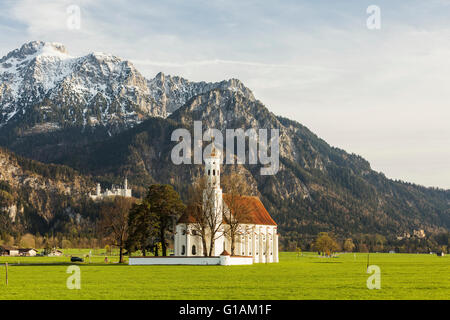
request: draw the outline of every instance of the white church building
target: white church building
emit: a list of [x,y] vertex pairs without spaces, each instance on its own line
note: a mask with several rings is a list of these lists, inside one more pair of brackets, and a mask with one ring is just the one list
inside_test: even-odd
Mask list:
[[[223,220],[222,222],[224,210],[228,210],[227,203],[232,198],[223,192],[220,186],[221,158],[220,152],[213,147],[211,154],[205,161],[206,190],[204,190],[203,197],[204,207],[206,201],[213,201],[211,212],[221,225],[215,238],[212,257],[204,257],[202,239],[197,230],[195,218],[187,212],[177,221],[174,239],[174,256],[166,257],[130,257],[129,265],[160,264],[184,264],[201,265],[210,264],[231,265],[261,263],[271,263],[278,262],[278,240],[277,225],[271,217],[258,197],[248,196],[239,197],[238,201],[245,201],[248,212],[245,223],[239,223],[239,228],[235,242],[235,250],[234,255],[230,257],[231,249],[231,239],[226,231],[229,227]],[[207,247],[211,239],[206,239]]]
[[127,197],[132,197],[132,190],[128,188],[128,184],[127,177],[126,179],[125,177],[123,186],[117,186],[113,185],[111,189],[107,189],[102,192],[101,188],[100,183],[98,183],[96,189],[96,193],[94,194],[89,193],[89,197],[94,200],[104,200],[110,197],[118,196]]

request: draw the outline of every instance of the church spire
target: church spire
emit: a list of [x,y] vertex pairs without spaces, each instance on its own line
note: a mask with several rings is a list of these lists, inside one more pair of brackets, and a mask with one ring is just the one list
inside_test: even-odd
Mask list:
[[210,156],[213,157],[215,157],[217,152],[216,153],[215,143],[214,136],[212,136],[212,143],[211,152]]

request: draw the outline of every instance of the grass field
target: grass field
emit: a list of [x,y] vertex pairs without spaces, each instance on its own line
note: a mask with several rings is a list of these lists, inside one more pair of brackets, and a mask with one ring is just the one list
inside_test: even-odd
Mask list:
[[[370,264],[379,266],[381,270],[381,290],[367,290],[366,281],[369,276],[366,272],[367,254],[342,254],[334,258],[321,258],[313,253],[305,253],[299,257],[294,253],[281,253],[279,264],[257,264],[250,266],[138,266],[119,265],[115,263],[105,264],[103,255],[91,257],[91,264],[83,263],[79,264],[81,271],[81,290],[69,290],[66,286],[67,279],[70,275],[66,273],[67,267],[72,264],[69,257],[0,257],[0,299],[203,299],[450,299],[450,256],[439,257],[435,255],[415,254],[370,254]],[[5,262],[9,263],[9,285],[5,285]],[[73,249],[64,253],[69,254],[81,253]],[[112,261],[117,261],[118,257],[112,257]]]

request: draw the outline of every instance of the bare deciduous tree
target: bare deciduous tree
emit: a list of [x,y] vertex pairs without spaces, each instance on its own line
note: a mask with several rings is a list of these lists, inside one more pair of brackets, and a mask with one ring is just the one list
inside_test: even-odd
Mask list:
[[120,252],[119,263],[123,263],[123,249],[124,249],[128,234],[128,214],[135,200],[134,198],[128,198],[117,196],[114,199],[107,201],[103,204],[100,211],[99,230],[103,235],[111,239],[113,245],[119,247]]
[[231,255],[235,255],[236,240],[238,239],[240,233],[244,231],[242,225],[249,222],[250,214],[252,209],[248,201],[242,198],[250,193],[250,188],[244,176],[235,172],[228,175],[223,176],[222,181],[223,188],[226,193],[224,197],[225,199],[224,210],[223,214],[224,220],[227,225],[225,231],[231,242]]
[[206,179],[203,176],[194,183],[189,192],[189,203],[187,209],[188,215],[193,218],[192,221],[192,227],[193,231],[196,231],[201,238],[203,247],[203,256],[212,256],[215,241],[221,236],[220,230],[221,230],[223,223],[223,219],[216,216],[216,211],[214,210],[215,194],[213,189],[207,187]]

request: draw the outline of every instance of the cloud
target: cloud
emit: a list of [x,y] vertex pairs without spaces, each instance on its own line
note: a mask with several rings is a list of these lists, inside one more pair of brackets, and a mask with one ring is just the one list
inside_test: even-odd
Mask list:
[[[448,1],[443,0],[398,2],[378,1],[381,11],[381,30],[373,31],[366,29],[366,8],[372,1],[281,1],[277,2],[245,1],[128,1],[116,0],[80,1],[18,0],[0,4],[2,38],[0,44],[4,54],[26,41],[39,39],[64,43],[73,56],[94,51],[109,52],[131,60],[145,76],[152,77],[160,71],[194,80],[217,81],[230,78],[239,78],[275,113],[295,119],[307,126],[331,144],[362,155],[372,163],[373,167],[395,177],[413,182],[450,188],[450,156],[447,150],[450,143],[450,127],[447,123],[450,117],[448,79],[450,72],[450,50],[448,20]],[[68,30],[66,7],[75,3],[81,7],[81,29],[77,31]],[[427,158],[441,160],[433,162],[433,168],[423,162]]]

